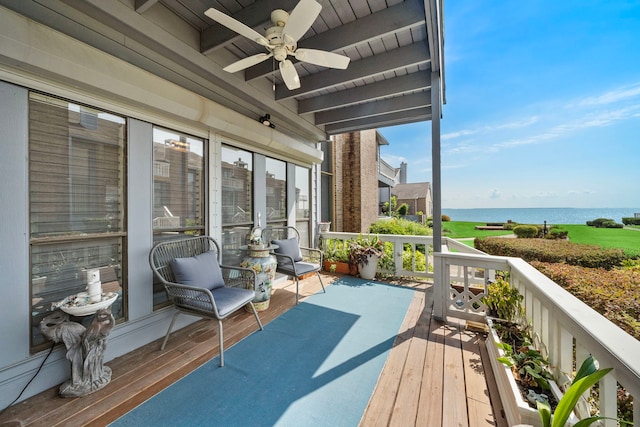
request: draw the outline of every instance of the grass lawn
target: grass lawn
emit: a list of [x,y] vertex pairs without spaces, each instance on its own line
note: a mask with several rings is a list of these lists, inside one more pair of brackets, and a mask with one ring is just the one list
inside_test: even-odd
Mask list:
[[[633,229],[614,229],[596,228],[583,225],[568,224],[566,225],[559,225],[560,228],[568,231],[569,240],[574,243],[596,245],[605,248],[621,248],[631,258],[636,258],[640,257],[640,231]],[[487,225],[483,222],[473,222],[452,221],[448,222],[443,222],[443,236],[456,239],[495,236],[512,234],[512,231],[506,230],[493,231],[487,230],[477,230],[473,227],[477,225]],[[473,247],[473,242],[465,241],[464,243],[468,244]]]
[[473,227],[479,225],[483,226],[487,223],[473,222],[451,221],[442,223],[443,231],[443,236],[457,239],[462,238],[495,236],[513,234],[512,230],[477,230]]
[[568,231],[569,240],[576,243],[585,244],[597,245],[604,248],[621,248],[630,257],[636,257],[640,256],[640,232],[632,229],[612,229],[591,227],[584,225],[572,225],[560,225],[561,228]]

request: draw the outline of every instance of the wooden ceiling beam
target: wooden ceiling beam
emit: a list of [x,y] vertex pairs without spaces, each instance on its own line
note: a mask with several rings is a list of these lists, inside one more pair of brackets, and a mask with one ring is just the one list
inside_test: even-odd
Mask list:
[[376,116],[365,118],[357,119],[349,121],[336,123],[325,126],[325,130],[329,135],[333,135],[350,132],[368,129],[374,129],[384,127],[417,122],[431,120],[431,107],[423,107],[418,109],[399,112],[395,112],[385,115]]
[[298,104],[298,114],[316,113],[321,111],[344,107],[366,101],[371,101],[382,98],[423,90],[430,89],[431,85],[431,78],[430,72],[418,72],[390,79],[382,80],[374,83],[345,90],[336,93],[332,93],[302,100]]
[[289,91],[283,83],[276,86],[276,100],[283,100],[314,92],[334,86],[406,68],[412,66],[428,63],[430,59],[428,48],[423,40],[394,50],[352,62],[346,70],[329,69],[321,73],[314,74],[301,78],[301,88]]
[[376,116],[380,116],[394,112],[401,112],[414,109],[431,106],[431,95],[430,91],[417,93],[380,100],[321,112],[315,114],[315,125],[325,125]]
[[135,0],[135,8],[136,12],[142,14],[152,6],[158,2],[158,0]]

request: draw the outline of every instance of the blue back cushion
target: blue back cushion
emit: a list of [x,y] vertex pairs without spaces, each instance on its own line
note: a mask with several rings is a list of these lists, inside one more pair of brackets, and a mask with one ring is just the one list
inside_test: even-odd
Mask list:
[[295,262],[302,261],[302,257],[298,242],[295,237],[283,240],[272,240],[272,244],[280,246],[274,251],[280,254],[291,256]]
[[222,274],[216,255],[215,251],[209,251],[192,257],[182,258],[177,258],[171,261],[171,267],[177,283],[205,288],[212,290],[224,286],[224,280]]

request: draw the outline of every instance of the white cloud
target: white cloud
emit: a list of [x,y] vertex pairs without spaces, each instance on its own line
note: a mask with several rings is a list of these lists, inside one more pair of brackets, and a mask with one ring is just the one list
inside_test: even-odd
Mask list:
[[489,198],[492,199],[499,199],[501,196],[501,194],[499,190],[495,189],[491,190],[490,190],[489,194]]
[[441,135],[441,140],[447,140],[478,134],[484,134],[498,130],[511,129],[515,129],[530,126],[538,121],[537,115],[522,119],[510,122],[484,126],[474,129],[466,129]]
[[640,97],[640,83],[622,87],[597,96],[591,96],[570,104],[566,107],[572,108],[578,106],[586,106],[605,105],[636,97]]

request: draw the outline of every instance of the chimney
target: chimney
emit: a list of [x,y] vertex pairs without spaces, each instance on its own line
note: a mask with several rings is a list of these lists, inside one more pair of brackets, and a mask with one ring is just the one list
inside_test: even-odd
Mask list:
[[407,183],[407,163],[405,162],[401,162],[400,167],[400,183],[405,184]]

